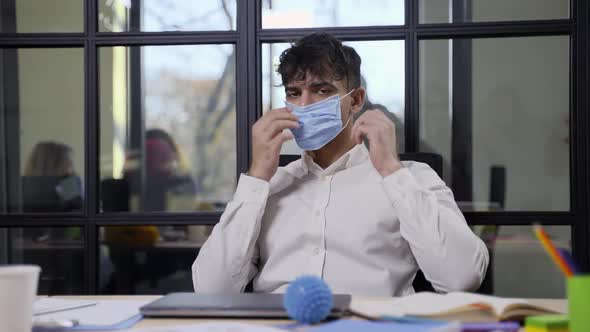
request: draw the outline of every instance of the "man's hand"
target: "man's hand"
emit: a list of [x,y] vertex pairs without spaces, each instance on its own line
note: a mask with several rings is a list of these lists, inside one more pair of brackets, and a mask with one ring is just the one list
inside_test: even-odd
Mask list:
[[375,169],[384,177],[392,174],[403,167],[398,158],[396,143],[395,124],[380,111],[376,110],[371,110],[366,112],[355,121],[351,135],[352,139],[358,144],[362,144],[364,136],[368,139],[369,143],[370,158]]
[[287,108],[272,109],[264,115],[253,125],[252,132],[252,150],[253,156],[252,163],[248,172],[248,175],[267,181],[269,181],[276,172],[278,167],[281,147],[284,142],[293,139],[293,134],[289,131],[283,131],[286,129],[293,129],[299,127],[298,118],[290,112]]

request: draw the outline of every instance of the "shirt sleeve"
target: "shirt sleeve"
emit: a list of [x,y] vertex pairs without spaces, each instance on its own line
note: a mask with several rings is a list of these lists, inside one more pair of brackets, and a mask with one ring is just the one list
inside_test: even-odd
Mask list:
[[410,162],[403,168],[383,179],[383,186],[399,217],[401,235],[408,242],[420,268],[437,291],[445,292],[465,290],[475,290],[481,285],[487,269],[489,258],[488,250],[482,240],[475,235],[468,226],[454,199],[453,193],[431,168],[426,164]]
[[232,201],[228,203],[219,223],[215,226],[211,234],[200,250],[198,256],[192,266],[192,275],[195,292],[201,293],[242,292],[247,284],[257,273],[256,263],[258,259],[258,249],[256,244],[259,234],[261,221],[269,194],[269,182],[242,174]]

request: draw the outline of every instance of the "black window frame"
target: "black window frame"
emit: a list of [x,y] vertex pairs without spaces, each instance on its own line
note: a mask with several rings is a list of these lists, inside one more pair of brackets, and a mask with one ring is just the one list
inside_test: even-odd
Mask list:
[[[426,24],[418,24],[418,1],[405,0],[405,21],[403,25],[355,27],[268,29],[261,29],[261,0],[237,0],[237,29],[232,31],[164,32],[124,32],[120,33],[98,32],[98,0],[85,0],[84,5],[84,33],[17,33],[7,28],[11,22],[0,22],[4,27],[0,36],[0,49],[80,47],[84,49],[85,113],[85,207],[81,213],[50,214],[0,214],[0,228],[79,226],[84,228],[84,286],[86,294],[98,294],[98,234],[100,227],[116,225],[214,225],[220,218],[222,212],[158,213],[99,213],[99,151],[100,129],[99,118],[98,49],[104,46],[130,46],[198,44],[234,44],[236,49],[236,91],[237,177],[248,168],[251,157],[251,126],[262,113],[262,82],[261,47],[263,43],[290,42],[311,32],[320,31],[328,32],[345,41],[403,40],[405,44],[405,152],[419,152],[419,111],[418,107],[419,79],[419,41],[428,39],[482,38],[563,35],[570,35],[570,142],[570,172],[571,210],[562,212],[512,211],[496,212],[465,212],[469,225],[528,225],[534,222],[543,224],[571,226],[572,245],[574,256],[586,270],[590,267],[590,229],[587,224],[590,219],[590,162],[587,157],[590,144],[590,118],[588,114],[590,45],[587,40],[590,35],[589,17],[590,7],[585,0],[570,0],[570,18],[553,20]],[[6,156],[16,152],[7,142],[5,118],[3,113],[0,117],[0,152],[8,152],[0,160],[8,165]],[[0,176],[0,198],[5,201],[8,176]],[[11,8],[15,0],[0,0],[0,8]],[[0,175],[5,174],[6,167],[1,167]],[[0,86],[4,91],[10,87]]]

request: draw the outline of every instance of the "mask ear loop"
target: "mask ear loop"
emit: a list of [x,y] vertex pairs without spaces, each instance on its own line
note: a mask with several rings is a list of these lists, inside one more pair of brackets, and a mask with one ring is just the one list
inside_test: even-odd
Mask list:
[[[343,129],[347,127],[349,122],[352,117],[352,112],[350,109],[349,114],[349,115],[348,119],[345,124],[344,124],[342,128],[343,128]],[[340,100],[349,95],[354,91],[357,89],[352,89],[350,92],[340,98]]]

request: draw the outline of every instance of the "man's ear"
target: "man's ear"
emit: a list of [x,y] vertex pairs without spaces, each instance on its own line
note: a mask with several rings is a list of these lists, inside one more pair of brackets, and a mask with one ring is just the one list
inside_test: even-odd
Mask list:
[[352,101],[351,105],[351,109],[353,114],[356,114],[361,111],[365,101],[366,96],[366,92],[365,88],[361,87],[354,89],[356,90],[352,92],[351,97]]

